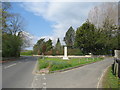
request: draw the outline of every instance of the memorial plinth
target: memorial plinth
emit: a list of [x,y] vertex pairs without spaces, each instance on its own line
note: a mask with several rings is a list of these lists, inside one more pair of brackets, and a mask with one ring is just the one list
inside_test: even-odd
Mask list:
[[64,57],[63,58],[64,60],[68,60],[67,51],[67,47],[65,45],[64,50]]

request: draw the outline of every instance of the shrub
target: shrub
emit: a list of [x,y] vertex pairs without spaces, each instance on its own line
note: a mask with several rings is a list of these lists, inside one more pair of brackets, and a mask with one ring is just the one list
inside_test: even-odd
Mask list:
[[78,49],[74,49],[68,48],[68,55],[83,55],[82,51],[81,50],[77,48]]

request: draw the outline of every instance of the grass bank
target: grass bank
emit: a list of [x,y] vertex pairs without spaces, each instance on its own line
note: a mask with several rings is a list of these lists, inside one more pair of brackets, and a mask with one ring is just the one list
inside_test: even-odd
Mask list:
[[103,78],[102,85],[103,88],[118,88],[118,77],[114,75],[113,75],[112,71],[112,67],[109,67],[105,74]]
[[66,69],[72,67],[74,67],[87,64],[90,63],[92,63],[98,61],[103,60],[103,58],[71,58],[68,60],[64,60],[60,58],[43,58],[45,59],[39,58],[38,61],[38,66],[39,70],[45,68],[49,68],[50,71],[53,71]]

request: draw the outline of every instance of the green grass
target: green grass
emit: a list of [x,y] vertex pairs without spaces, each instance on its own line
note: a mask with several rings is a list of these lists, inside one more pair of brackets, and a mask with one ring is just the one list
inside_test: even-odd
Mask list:
[[118,88],[118,77],[114,75],[113,76],[112,69],[110,66],[109,68],[105,74],[103,78],[102,84],[103,88]]
[[32,50],[28,50],[28,51],[21,52],[20,55],[31,56],[33,55],[33,51]]
[[45,58],[43,59],[39,58],[39,62],[38,66],[39,70],[45,68],[49,68],[50,71],[53,71],[60,70],[68,68],[82,65],[95,62],[98,61],[103,60],[103,58],[70,58],[70,60],[64,60],[60,58]]

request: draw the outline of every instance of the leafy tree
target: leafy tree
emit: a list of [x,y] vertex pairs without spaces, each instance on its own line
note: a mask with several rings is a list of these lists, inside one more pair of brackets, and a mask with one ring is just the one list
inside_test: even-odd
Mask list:
[[53,46],[52,45],[52,40],[50,38],[47,42],[46,40],[46,48],[47,46],[46,51],[50,51],[51,50]]
[[46,55],[45,54],[47,47],[45,41],[42,45],[42,52],[41,50],[42,54],[42,55]]
[[46,54],[44,53],[47,52],[51,50],[52,48],[52,40],[50,38],[49,40],[45,42],[45,38],[40,38],[42,39],[38,40],[36,44],[34,45],[33,50],[35,54],[40,54],[38,55],[42,54]]
[[55,48],[56,54],[62,54],[63,50],[63,48],[61,44],[60,39],[58,37],[57,42],[55,46]]
[[57,42],[55,46],[56,50],[60,51],[61,47],[61,44],[59,39],[58,37]]
[[111,50],[117,49],[119,47],[118,43],[119,45],[118,39],[119,41],[117,29],[118,27],[118,22],[119,18],[117,9],[118,7],[118,3],[108,2],[110,3],[102,3],[99,5],[95,7],[91,10],[90,11],[88,17],[90,22],[96,26],[98,30],[99,28],[100,30],[100,34],[99,32],[100,36],[99,39],[97,41],[97,46],[99,42],[99,44],[102,49],[102,53],[105,54],[109,54]]
[[66,33],[65,38],[64,36],[64,40],[67,46],[69,47],[73,47],[74,46],[75,36],[75,32],[73,28],[71,27],[73,26],[71,26]]
[[33,52],[34,54],[38,54],[39,53],[38,50],[38,45],[36,43],[33,47]]
[[4,33],[3,35],[2,33],[2,56],[5,57],[19,57],[20,56],[20,52],[22,44],[22,41],[20,37],[15,35],[8,34]]
[[44,38],[43,38],[39,40],[38,39],[36,46],[37,44],[38,50],[38,54],[42,54],[42,47],[45,41],[44,42]]
[[76,44],[78,48],[79,47],[82,51],[83,49],[84,53],[93,53],[95,50],[94,45],[95,47],[95,38],[96,40],[95,36],[96,38],[95,34],[96,36],[95,31],[95,26],[88,21],[86,21],[81,27],[77,28],[75,40],[76,40]]
[[117,36],[117,26],[110,23],[112,22],[108,17],[108,15],[105,19],[105,21],[103,23],[103,27],[100,29],[102,29],[102,33],[105,33],[103,34],[107,37],[104,37],[107,39],[102,41],[105,41],[104,44],[106,51],[112,50],[116,49],[118,44],[117,39],[118,39]]

